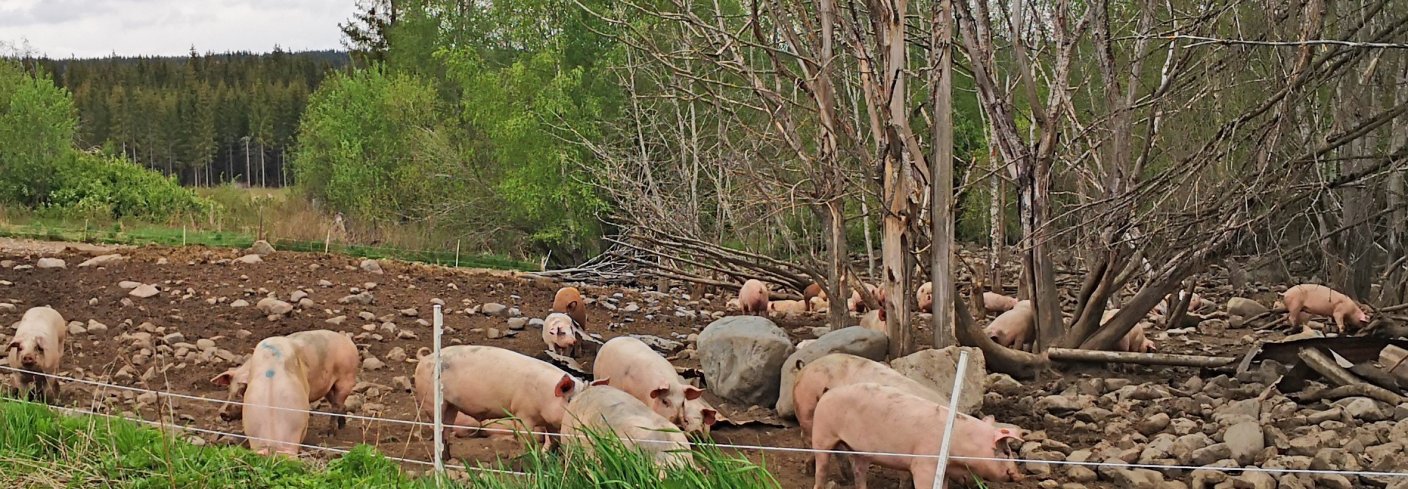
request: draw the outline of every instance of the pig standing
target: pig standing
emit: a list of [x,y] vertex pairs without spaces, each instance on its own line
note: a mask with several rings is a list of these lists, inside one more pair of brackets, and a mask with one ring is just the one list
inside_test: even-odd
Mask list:
[[813,298],[821,298],[824,302],[828,296],[820,284],[814,282],[806,287],[803,291],[803,302],[809,306],[814,305]]
[[889,335],[885,310],[881,308],[865,313],[861,318],[859,326]]
[[597,435],[616,434],[627,448],[639,447],[651,455],[656,464],[660,466],[682,467],[691,465],[690,444],[684,432],[633,396],[610,385],[594,385],[573,397],[567,407],[568,413],[562,423],[561,433],[565,436],[582,436],[584,443],[587,431]]
[[[854,451],[934,456],[938,454],[949,411],[945,406],[890,386],[864,383],[840,387],[826,393],[817,404],[811,433],[812,449],[817,450],[835,450],[841,447]],[[1012,457],[1008,441],[1022,441],[1017,431],[996,426],[991,417],[979,419],[960,413],[954,423],[950,451],[952,456],[997,459],[1003,460],[949,460],[947,472],[948,480],[971,481],[974,477],[991,481],[1022,481],[1023,477]],[[938,464],[937,458],[851,454],[850,458],[857,489],[865,488],[868,468],[871,462],[890,469],[909,470],[916,489],[931,489]],[[830,452],[817,452],[814,489],[825,489]]]
[[556,293],[551,311],[557,313],[563,313],[569,316],[573,320],[576,325],[584,330],[587,328],[587,317],[585,304],[578,289],[574,287],[566,287],[559,289]]
[[833,352],[800,367],[795,379],[793,394],[796,419],[804,431],[810,431],[813,420],[813,413],[819,399],[827,392],[843,386],[861,383],[874,383],[892,386],[939,403],[948,403],[947,399],[939,393],[896,371],[886,364],[854,355]]
[[1282,295],[1290,323],[1295,326],[1302,326],[1307,319],[1307,313],[1333,318],[1339,334],[1345,334],[1347,324],[1363,327],[1368,325],[1370,318],[1360,305],[1347,296],[1326,286],[1314,284],[1302,284],[1290,288]]
[[574,320],[565,313],[551,313],[544,321],[542,329],[542,337],[548,350],[557,354],[575,356],[579,353],[580,347],[573,324]]
[[15,389],[17,397],[44,402],[58,402],[60,393],[58,379],[50,376],[57,375],[63,355],[67,332],[67,323],[57,311],[49,307],[35,307],[26,311],[19,322],[14,327],[17,331],[8,346],[8,366],[23,371],[11,373],[11,386]]
[[[301,389],[306,388],[309,405],[319,399],[327,399],[334,412],[341,413],[344,409],[343,403],[356,383],[356,377],[359,367],[359,355],[356,345],[344,334],[328,330],[313,330],[289,334],[285,337],[292,342],[293,348],[288,351],[297,356],[304,373]],[[251,379],[250,372],[260,372],[247,361],[244,365],[230,369],[211,379],[213,384],[228,387],[227,401],[234,401],[245,393]],[[225,422],[242,418],[242,406],[237,403],[227,403],[220,408],[218,414]],[[337,416],[337,427],[345,426],[345,416]]]
[[[538,433],[555,431],[562,425],[568,401],[585,387],[584,383],[549,363],[502,348],[472,345],[459,345],[442,348],[442,362],[443,404],[435,407],[433,377],[436,358],[434,354],[422,357],[416,369],[414,384],[418,407],[424,413],[433,415],[435,409],[440,409],[444,420],[455,420],[455,424],[471,426],[511,416],[517,419],[526,431]],[[447,426],[445,436],[445,454],[449,454],[448,445],[452,429]],[[552,446],[552,436],[543,436],[544,450]]]
[[1001,313],[1009,311],[1016,307],[1019,301],[1015,298],[992,292],[983,292],[983,305],[986,312],[991,313]]
[[593,376],[599,381],[609,381],[611,385],[635,397],[659,414],[678,426],[685,426],[685,415],[686,401],[699,399],[702,392],[699,388],[682,383],[673,366],[664,358],[640,340],[626,335],[608,340],[601,348],[593,363]]
[[1012,309],[1000,315],[984,328],[984,333],[997,343],[1008,348],[1023,349],[1031,338],[1035,324],[1035,312],[1029,299],[1018,302]]
[[764,282],[754,279],[750,279],[743,284],[740,290],[738,299],[742,313],[746,315],[752,315],[766,317],[769,309],[769,300],[770,292],[768,287]]
[[932,282],[926,282],[917,289],[916,293],[917,305],[919,312],[932,312],[933,302],[933,286]]

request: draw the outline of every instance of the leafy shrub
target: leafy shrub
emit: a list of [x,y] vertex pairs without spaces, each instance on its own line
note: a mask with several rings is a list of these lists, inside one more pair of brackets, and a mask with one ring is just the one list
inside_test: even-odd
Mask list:
[[74,151],[55,168],[55,187],[46,200],[48,205],[81,213],[105,213],[114,218],[135,217],[147,219],[164,219],[184,213],[202,213],[209,210],[211,203],[199,198],[192,190],[181,187],[175,180],[143,168],[129,161],[111,156],[90,154]]
[[54,183],[53,164],[71,153],[77,119],[73,103],[68,93],[55,85],[46,75],[31,76],[17,62],[0,59],[0,201],[13,202],[32,207],[40,203]]

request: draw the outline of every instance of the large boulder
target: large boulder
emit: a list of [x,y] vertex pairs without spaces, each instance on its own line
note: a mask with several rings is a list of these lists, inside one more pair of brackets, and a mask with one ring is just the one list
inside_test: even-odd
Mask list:
[[698,352],[706,382],[713,393],[725,399],[746,405],[771,406],[778,400],[782,364],[793,351],[793,347],[784,331],[768,319],[754,316],[733,316],[720,319],[708,325],[698,336]]
[[1244,318],[1251,318],[1268,311],[1267,307],[1256,301],[1251,299],[1239,297],[1233,297],[1228,300],[1227,307],[1227,311],[1229,315],[1240,316]]
[[787,358],[782,367],[779,396],[776,406],[779,415],[785,417],[794,417],[795,411],[792,393],[795,377],[802,367],[825,355],[833,353],[846,353],[882,362],[888,350],[888,336],[880,332],[858,326],[852,326],[827,333],[816,340],[799,349]]
[[273,254],[275,250],[269,242],[265,240],[259,240],[254,242],[252,246],[247,251],[252,254],[263,256]]
[[942,394],[946,397],[951,394],[957,372],[957,365],[960,349],[969,351],[969,360],[958,404],[961,413],[971,413],[982,406],[985,389],[985,379],[987,375],[984,356],[977,347],[950,347],[937,350],[931,349],[918,352],[892,361],[891,366],[897,371]]
[[39,258],[35,264],[35,267],[39,269],[66,269],[66,263],[63,259],[55,258]]

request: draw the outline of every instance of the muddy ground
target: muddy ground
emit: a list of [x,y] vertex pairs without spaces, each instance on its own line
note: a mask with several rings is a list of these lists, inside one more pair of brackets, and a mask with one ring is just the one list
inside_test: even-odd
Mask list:
[[[545,317],[558,283],[520,278],[508,273],[477,272],[384,262],[384,275],[361,270],[358,259],[322,254],[277,252],[252,265],[231,262],[245,253],[234,250],[150,247],[118,250],[126,259],[106,266],[81,268],[76,265],[103,250],[10,242],[0,244],[0,259],[13,261],[0,268],[0,301],[17,307],[0,309],[0,324],[12,324],[30,306],[51,305],[71,321],[106,324],[107,332],[80,334],[69,339],[63,374],[119,384],[224,400],[224,390],[208,382],[265,337],[312,329],[330,329],[354,333],[363,352],[386,362],[385,368],[360,372],[356,414],[399,419],[424,419],[414,410],[413,394],[397,387],[396,377],[412,377],[418,350],[431,346],[431,304],[437,299],[446,303],[446,344],[482,344],[508,348],[535,356],[543,350],[538,330],[530,326],[513,337],[489,338],[490,330],[509,331],[505,317],[489,317],[477,311],[484,303],[500,303],[519,310],[527,318]],[[590,328],[608,338],[627,333],[648,334],[681,341],[706,326],[728,297],[688,301],[681,290],[675,296],[589,287],[586,295],[599,300],[619,293],[613,312],[599,303],[588,308]],[[1017,395],[988,394],[983,411],[1069,447],[1090,447],[1110,435],[1051,421],[1052,414],[1034,412],[1032,399],[1066,390],[1093,377],[1113,376],[1176,387],[1197,374],[1194,369],[1140,367],[1118,374],[1102,367],[1073,370],[1023,385]],[[366,442],[392,456],[430,460],[429,430],[384,423],[351,420],[347,428],[330,437],[323,430],[329,420],[314,417],[307,443],[342,448]],[[152,396],[67,384],[64,405],[154,418],[159,408]],[[793,447],[804,446],[798,427],[753,426],[716,428],[712,437],[720,443]],[[810,487],[809,457],[803,454],[738,452],[765,465],[785,488]],[[1201,353],[1238,350],[1238,339],[1252,332],[1232,330],[1209,336],[1195,334],[1162,340],[1163,351]],[[172,399],[169,412],[181,423],[239,434],[240,424],[221,422],[215,414],[220,404]],[[491,462],[520,452],[511,440],[460,438],[453,441],[453,456],[472,461]],[[286,301],[295,290],[304,290],[315,305],[298,308],[282,319],[269,320],[254,307],[232,307],[230,303],[241,299],[253,304],[271,292]],[[909,487],[907,474],[874,468],[871,476],[872,488]],[[808,327],[824,325],[820,318],[779,321],[798,340],[811,338]],[[122,280],[157,285],[162,294],[144,299],[130,296]],[[67,269],[22,269],[42,256],[63,258]],[[376,299],[372,305],[341,304],[338,299],[368,288]],[[153,334],[153,349],[144,351],[130,335],[144,330]],[[1038,487],[1038,478],[1021,483],[992,484],[988,487]],[[202,338],[214,341],[215,349],[190,348]],[[399,346],[408,359],[394,362],[387,357]],[[168,345],[161,338],[176,331],[185,338]],[[206,443],[237,443],[235,439],[206,437]],[[697,367],[695,359],[676,360],[678,366]],[[1086,487],[1118,487],[1105,481],[1088,483]],[[1057,468],[1053,479],[1064,482],[1064,470]],[[725,414],[736,414],[738,407],[722,405]],[[363,312],[378,317],[371,321],[358,318]],[[345,316],[339,326],[326,320]]]

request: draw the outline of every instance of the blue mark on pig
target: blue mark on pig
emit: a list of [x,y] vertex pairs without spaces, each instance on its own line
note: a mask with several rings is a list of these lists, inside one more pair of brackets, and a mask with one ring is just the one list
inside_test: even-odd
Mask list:
[[269,369],[264,373],[264,377],[272,379],[275,375],[275,373],[273,369]]
[[281,358],[282,354],[278,348],[266,343],[260,343],[260,348],[267,350],[275,358]]

